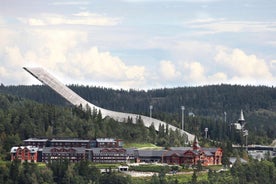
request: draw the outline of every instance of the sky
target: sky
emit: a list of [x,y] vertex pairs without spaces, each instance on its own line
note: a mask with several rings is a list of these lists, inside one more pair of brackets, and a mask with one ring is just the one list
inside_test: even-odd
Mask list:
[[120,89],[131,89],[142,90],[147,89],[226,84],[276,86],[276,1],[270,0],[34,0],[0,0],[0,83],[7,85],[24,85],[41,84],[21,67],[42,67],[54,75],[65,84],[74,84],[105,87]]

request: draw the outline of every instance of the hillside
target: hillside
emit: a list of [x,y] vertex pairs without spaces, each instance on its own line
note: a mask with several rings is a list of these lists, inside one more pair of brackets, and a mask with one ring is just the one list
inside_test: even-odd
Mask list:
[[123,139],[126,143],[130,143],[134,142],[139,143],[151,143],[156,144],[159,146],[166,146],[170,145],[179,146],[184,145],[185,139],[178,132],[166,131],[165,127],[161,127],[158,135],[153,126],[147,128],[143,126],[143,122],[138,120],[137,124],[133,124],[130,119],[124,123],[116,122],[115,120],[108,118],[103,119],[100,112],[85,112],[77,107],[63,107],[47,104],[43,104],[9,95],[4,95],[0,93],[0,160],[4,157],[8,159],[9,152],[12,146],[21,145],[24,139],[36,137],[37,138],[77,138],[84,139],[107,138],[118,138]]
[[[202,135],[204,127],[208,127],[210,131],[210,135],[214,139],[222,139],[226,133],[228,124],[236,121],[239,117],[240,109],[243,109],[247,123],[251,138],[250,140],[260,143],[263,141],[269,141],[276,138],[276,89],[272,87],[258,86],[219,85],[196,87],[191,87],[155,89],[146,91],[127,90],[116,90],[105,88],[73,85],[69,85],[71,89],[90,102],[101,107],[113,110],[125,112],[131,112],[149,115],[149,105],[153,104],[153,117],[166,121],[176,126],[180,126],[181,116],[181,111],[180,106],[185,105],[185,121],[187,124],[187,129],[192,133]],[[8,86],[0,85],[0,92],[34,100],[41,103],[49,104],[53,104],[61,106],[69,106],[67,102],[46,86]],[[227,112],[227,125],[223,124],[224,118],[224,112]],[[195,113],[196,118],[188,117],[189,112]]]

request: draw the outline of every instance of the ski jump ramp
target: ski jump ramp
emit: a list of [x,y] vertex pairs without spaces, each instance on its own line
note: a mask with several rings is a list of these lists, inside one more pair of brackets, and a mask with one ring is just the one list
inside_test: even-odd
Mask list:
[[[23,69],[30,73],[32,75],[39,80],[39,81],[48,86],[72,104],[78,106],[81,104],[84,109],[87,105],[92,109],[90,110],[96,109],[97,111],[101,111],[102,117],[109,117],[120,122],[127,122],[127,118],[131,118],[135,124],[140,116],[143,122],[146,127],[150,127],[153,124],[157,132],[159,129],[159,125],[164,125],[165,128],[167,124],[167,123],[156,119],[141,115],[129,113],[118,112],[109,110],[96,106],[93,104],[87,101],[81,97],[65,85],[58,80],[52,75],[42,68],[38,67],[31,68],[29,67],[23,67]],[[177,130],[182,134],[186,136],[188,141],[191,142],[193,141],[195,136],[183,130],[169,124],[168,124],[168,128],[173,130]]]

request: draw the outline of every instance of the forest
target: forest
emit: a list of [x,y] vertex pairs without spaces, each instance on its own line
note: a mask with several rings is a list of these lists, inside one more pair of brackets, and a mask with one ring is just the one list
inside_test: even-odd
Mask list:
[[[103,118],[100,111],[98,112],[94,109],[84,112],[81,107],[72,106],[46,86],[5,86],[1,84],[0,89],[0,179],[4,183],[115,183],[151,183],[155,184],[188,183],[238,183],[273,183],[276,179],[275,159],[258,162],[249,159],[249,163],[245,165],[237,162],[230,171],[220,173],[210,170],[204,179],[200,179],[200,172],[196,171],[188,181],[183,182],[178,179],[170,179],[167,174],[162,172],[146,180],[138,180],[115,173],[104,175],[99,174],[99,170],[91,163],[83,162],[76,164],[69,163],[65,159],[42,166],[31,163],[20,164],[16,162],[9,162],[9,152],[12,146],[21,145],[23,140],[31,137],[44,138],[75,138],[92,139],[102,137],[120,138],[127,142],[150,143],[163,147],[178,146],[185,146],[185,140],[178,131],[169,130],[167,126],[160,126],[157,133],[153,126],[145,128],[141,119],[137,124],[133,124],[131,118],[122,124],[110,118]],[[109,109],[126,112],[133,112],[148,115],[149,103],[154,105],[153,117],[160,119],[180,127],[181,117],[180,105],[185,105],[185,126],[186,130],[198,136],[202,146],[219,146],[224,149],[223,164],[227,165],[227,158],[231,156],[246,157],[243,152],[233,150],[232,143],[243,144],[245,139],[240,133],[229,128],[229,123],[238,121],[240,109],[244,110],[246,120],[249,131],[249,143],[260,144],[268,144],[276,137],[276,117],[275,113],[276,89],[267,87],[237,86],[226,85],[184,88],[149,90],[150,91],[121,90],[71,85],[70,87],[80,95],[96,105]],[[204,139],[204,130],[208,126],[208,139]],[[223,112],[227,112],[227,121],[224,120]],[[195,116],[188,115],[191,111]]]
[[141,120],[134,124],[130,118],[127,122],[121,123],[109,118],[102,118],[101,113],[94,110],[84,112],[80,107],[63,107],[52,105],[39,103],[29,100],[9,95],[0,95],[0,156],[4,159],[8,159],[11,147],[15,145],[21,145],[23,140],[30,138],[76,138],[85,139],[108,138],[117,138],[125,140],[123,141],[146,143],[151,143],[166,147],[170,145],[181,146],[179,145],[184,145],[185,139],[178,131],[169,130],[168,127],[160,126],[159,129],[159,133],[156,132],[153,125],[148,128],[146,128]]
[[[203,137],[205,128],[208,128],[208,134],[210,139],[215,140],[224,140],[228,138],[235,142],[241,142],[242,137],[234,132],[230,132],[230,124],[236,122],[240,115],[240,111],[242,108],[247,123],[246,127],[249,131],[248,144],[270,144],[276,137],[276,90],[274,87],[258,86],[250,86],[228,85],[218,85],[195,87],[168,88],[147,90],[116,90],[108,88],[74,85],[69,85],[70,88],[82,97],[95,105],[108,109],[118,111],[135,113],[149,116],[149,105],[153,105],[152,115],[153,117],[167,122],[181,128],[181,106],[185,106],[184,118],[186,131]],[[0,84],[0,93],[13,95],[23,98],[32,100],[44,104],[70,107],[70,104],[48,87],[43,85],[23,86],[7,86]],[[225,112],[227,115],[225,120]]]

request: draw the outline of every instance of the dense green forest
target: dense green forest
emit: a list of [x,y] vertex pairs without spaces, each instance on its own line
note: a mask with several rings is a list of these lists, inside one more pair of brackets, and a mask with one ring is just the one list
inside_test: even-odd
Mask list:
[[[222,140],[229,139],[237,143],[242,143],[242,137],[234,132],[230,132],[229,124],[238,121],[240,111],[242,108],[247,122],[246,127],[249,131],[249,144],[253,143],[258,144],[267,144],[276,138],[276,89],[272,87],[260,86],[217,85],[210,86],[155,89],[146,91],[128,90],[115,90],[107,88],[103,88],[86,86],[70,85],[71,89],[90,102],[98,106],[112,110],[136,113],[145,115],[149,115],[149,105],[153,105],[153,117],[163,120],[180,128],[181,122],[181,111],[180,106],[185,105],[185,129],[190,132],[199,136],[204,136],[204,128],[208,128],[209,138],[213,140]],[[41,103],[46,104],[70,107],[70,104],[48,87],[43,85],[25,86],[4,86],[3,83],[0,87],[0,93],[11,94],[19,97],[33,100]],[[195,114],[195,117],[189,116],[189,112]],[[224,112],[228,114],[225,122]]]
[[10,150],[12,146],[18,145],[22,144],[22,140],[33,137],[56,138],[60,137],[65,138],[75,138],[90,139],[110,137],[113,138],[119,138],[129,142],[152,143],[162,146],[177,146],[184,145],[185,139],[178,131],[174,131],[168,130],[168,127],[160,126],[160,133],[156,132],[153,125],[146,129],[141,119],[134,125],[130,119],[127,122],[121,123],[109,118],[102,118],[101,113],[94,110],[85,112],[79,107],[63,107],[46,104],[42,104],[29,100],[9,95],[4,95],[0,94],[0,156],[4,159],[8,159]]
[[[183,103],[187,110],[185,114],[185,123],[187,130],[199,137],[201,146],[220,146],[224,149],[223,163],[227,164],[227,157],[239,155],[243,157],[243,151],[238,154],[232,149],[232,143],[243,143],[244,139],[240,133],[235,131],[230,131],[229,122],[235,122],[239,117],[240,109],[244,109],[248,127],[250,131],[249,138],[249,143],[266,144],[276,137],[275,89],[266,87],[248,87],[223,85],[194,88],[165,89],[145,91],[129,91],[77,86],[69,86],[75,91],[93,103],[106,108],[120,111],[147,114],[149,103],[154,105],[154,117],[164,120],[176,126],[180,126],[180,107]],[[117,122],[109,118],[102,118],[101,113],[92,109],[84,113],[81,107],[73,107],[46,86],[0,86],[0,160],[9,160],[9,152],[12,146],[22,144],[22,140],[32,137],[41,137],[54,138],[63,137],[91,139],[102,137],[120,138],[130,142],[151,143],[165,147],[185,145],[185,140],[178,131],[172,131],[161,125],[157,133],[153,126],[145,128],[142,120],[134,125],[130,119],[123,123]],[[18,162],[0,162],[0,183],[111,183],[143,183],[160,184],[189,183],[209,184],[214,183],[273,183],[276,178],[275,158],[273,161],[251,161],[245,165],[237,162],[231,170],[223,173],[217,173],[210,170],[206,179],[198,179],[201,172],[195,171],[188,182],[181,182],[168,176],[162,172],[146,180],[138,180],[115,173],[104,175],[99,174],[99,170],[90,163],[84,162],[74,164],[61,160],[42,167],[36,164],[30,163],[19,164]],[[224,121],[223,113],[228,106],[227,114],[233,113],[233,120]],[[203,139],[205,126],[209,128],[209,139]],[[97,100],[90,99],[85,96],[85,91],[91,95]],[[188,112],[193,112],[196,116],[189,116]],[[190,98],[195,95],[193,105]],[[224,94],[220,88],[226,88]],[[174,111],[167,107],[175,107]],[[84,91],[82,95],[80,91]]]

